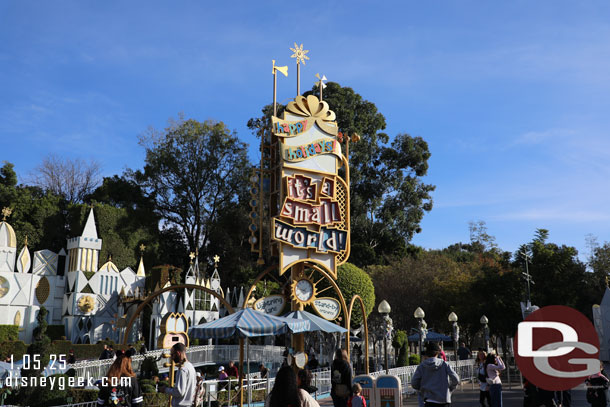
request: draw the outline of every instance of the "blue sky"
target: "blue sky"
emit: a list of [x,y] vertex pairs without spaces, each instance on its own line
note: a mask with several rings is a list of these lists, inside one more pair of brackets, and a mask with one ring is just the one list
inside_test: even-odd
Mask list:
[[15,163],[21,181],[49,153],[100,161],[107,176],[143,166],[144,151],[136,142],[149,126],[161,128],[181,111],[189,118],[222,120],[251,146],[251,160],[258,161],[256,144],[245,123],[272,99],[271,59],[289,67],[289,78],[278,77],[278,101],[286,101],[296,94],[296,72],[290,49],[296,41],[309,51],[310,59],[302,69],[301,89],[310,89],[318,72],[354,90],[377,105],[386,118],[390,135],[405,132],[426,139],[432,154],[427,182],[436,185],[434,208],[425,218],[414,242],[430,249],[468,240],[468,221],[483,220],[501,248],[512,251],[532,238],[536,228],[550,229],[550,241],[577,247],[583,259],[588,255],[584,236],[592,233],[601,243],[610,239],[610,137],[610,4],[606,2],[530,1],[493,2],[483,1],[381,2],[364,1],[292,2],[266,1],[203,2],[119,1],[0,1],[0,121],[1,159]]

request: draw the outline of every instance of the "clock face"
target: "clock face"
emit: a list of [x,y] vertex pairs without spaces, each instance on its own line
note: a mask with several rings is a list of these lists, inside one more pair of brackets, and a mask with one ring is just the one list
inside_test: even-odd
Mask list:
[[9,281],[5,278],[4,277],[0,277],[0,298],[4,297],[9,291],[10,289],[10,285]]
[[307,280],[303,279],[304,280],[300,280],[296,283],[295,290],[295,295],[299,300],[304,302],[310,300],[313,295],[313,286],[311,282]]

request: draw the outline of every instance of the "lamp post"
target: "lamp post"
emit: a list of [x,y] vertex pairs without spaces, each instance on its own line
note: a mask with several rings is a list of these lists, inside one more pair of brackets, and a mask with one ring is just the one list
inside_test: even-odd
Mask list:
[[489,352],[489,339],[490,339],[489,335],[488,318],[484,315],[480,318],[480,322],[483,326],[485,341],[486,348],[485,346],[486,353],[487,352]]
[[459,327],[457,322],[458,320],[458,316],[454,313],[456,312],[451,312],[448,317],[448,320],[452,323],[452,327],[454,346],[455,363],[456,367],[456,372],[458,368],[458,363],[457,344],[459,340]]
[[382,316],[384,320],[385,324],[384,335],[384,352],[386,375],[389,369],[388,363],[387,346],[387,339],[390,332],[389,329],[391,322],[390,323],[389,313],[391,312],[391,308],[389,304],[385,299],[378,305],[378,311]]
[[414,318],[418,319],[419,341],[419,353],[420,361],[421,363],[422,355],[422,351],[423,343],[427,325],[423,318],[425,317],[425,312],[419,307],[415,310],[414,314]]

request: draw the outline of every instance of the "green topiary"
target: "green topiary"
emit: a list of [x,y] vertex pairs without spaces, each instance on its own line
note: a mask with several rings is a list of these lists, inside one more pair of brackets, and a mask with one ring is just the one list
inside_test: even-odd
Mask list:
[[419,355],[415,354],[411,354],[408,359],[409,363],[409,365],[418,365],[420,364],[420,360]]
[[[350,263],[346,263],[338,267],[337,284],[343,295],[348,307],[353,296],[357,294],[361,297],[364,303],[367,316],[372,311],[375,303],[375,293],[373,284],[371,278],[365,271]],[[352,314],[351,326],[357,326],[363,322],[361,310],[359,305],[355,302]]]
[[155,386],[148,384],[141,386],[142,393],[155,393],[156,391],[156,390]]

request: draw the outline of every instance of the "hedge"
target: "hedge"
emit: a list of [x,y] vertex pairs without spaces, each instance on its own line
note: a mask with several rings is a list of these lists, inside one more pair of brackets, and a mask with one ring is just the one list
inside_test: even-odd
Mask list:
[[[103,343],[93,344],[73,344],[69,341],[65,340],[54,340],[51,345],[50,354],[63,354],[67,355],[71,349],[74,350],[77,360],[98,359],[103,350]],[[15,361],[20,360],[27,351],[28,345],[22,341],[16,340],[18,341],[8,341],[0,342],[0,360],[2,360],[8,356],[13,355]],[[116,344],[112,341],[107,343],[112,344],[115,350],[125,350],[129,347],[121,344]],[[139,349],[137,345],[135,349]]]
[[23,354],[27,353],[28,345],[22,341],[16,340],[18,341],[5,341],[0,344],[0,360],[4,360],[7,357],[13,356],[14,361],[17,361],[21,359]]
[[19,338],[19,327],[15,325],[0,325],[0,342],[11,341],[17,341]]

